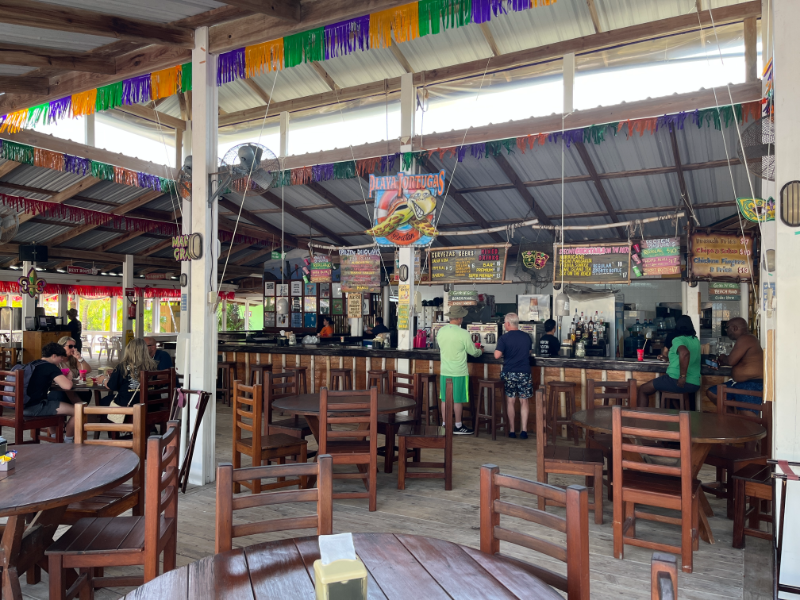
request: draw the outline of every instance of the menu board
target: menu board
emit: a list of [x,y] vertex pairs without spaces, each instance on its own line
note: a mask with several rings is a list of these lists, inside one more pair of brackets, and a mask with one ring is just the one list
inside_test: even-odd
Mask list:
[[362,314],[361,294],[355,293],[347,293],[347,314],[348,318],[361,318]]
[[478,302],[478,294],[477,290],[453,290],[448,293],[448,302],[450,306],[476,306]]
[[630,275],[630,245],[626,243],[609,243],[607,244],[577,245],[559,245],[555,247],[555,256],[554,283],[595,283],[606,284],[629,283]]
[[753,265],[752,260],[753,240],[751,236],[714,233],[703,233],[695,232],[689,236],[689,249],[688,276],[691,281],[702,280],[737,281],[750,281],[752,277]]
[[680,274],[680,239],[676,237],[671,238],[647,239],[641,240],[641,258],[637,261],[638,255],[632,254],[634,275],[638,268],[643,276],[648,277]]
[[714,282],[709,283],[708,294],[708,300],[711,302],[726,301],[738,301],[741,299],[740,286],[738,283]]
[[308,266],[310,281],[316,283],[331,282],[332,274],[332,265],[330,256],[324,255],[314,255],[313,260]]
[[363,251],[341,251],[341,291],[347,293],[380,293],[381,289],[381,257],[379,252]]
[[431,283],[495,283],[504,281],[508,244],[488,246],[451,247],[446,249],[429,250],[428,263]]

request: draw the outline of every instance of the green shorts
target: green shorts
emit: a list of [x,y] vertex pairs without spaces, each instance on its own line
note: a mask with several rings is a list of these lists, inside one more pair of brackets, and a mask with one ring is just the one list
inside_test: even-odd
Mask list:
[[469,387],[468,382],[469,376],[463,376],[458,377],[452,376],[440,376],[440,398],[441,402],[445,402],[446,386],[446,382],[448,379],[453,381],[453,395],[454,403],[468,403],[468,393]]

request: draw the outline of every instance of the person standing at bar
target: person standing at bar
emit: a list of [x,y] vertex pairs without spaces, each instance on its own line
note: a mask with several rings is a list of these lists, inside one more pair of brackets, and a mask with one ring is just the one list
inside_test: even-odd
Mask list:
[[481,349],[475,346],[469,333],[460,327],[467,314],[467,310],[461,306],[452,306],[447,315],[451,322],[441,328],[436,338],[440,349],[440,385],[441,415],[445,416],[445,397],[446,383],[448,379],[452,380],[453,386],[454,410],[455,414],[454,435],[469,435],[474,433],[472,429],[465,427],[462,422],[463,405],[469,401],[468,396],[469,389],[468,378],[467,355],[478,357],[482,355]]
[[[719,355],[719,366],[732,366],[732,379],[723,384],[729,388],[763,392],[763,350],[757,337],[749,333],[747,321],[739,316],[727,322],[727,336],[736,343],[729,355]],[[747,395],[730,395],[730,400],[742,402],[759,403],[760,399],[756,397]],[[715,404],[717,403],[717,386],[712,386],[706,392],[709,400]]]
[[676,393],[683,393],[693,395],[700,389],[701,379],[701,348],[690,316],[683,315],[677,319],[674,338],[669,349],[668,358],[669,364],[666,374],[656,378],[639,387],[637,403],[638,407],[645,407],[649,405],[649,396],[656,391]]
[[519,396],[521,422],[519,439],[528,439],[527,424],[529,413],[529,399],[533,393],[533,386],[531,374],[530,357],[532,342],[530,335],[519,330],[519,316],[515,313],[509,313],[505,315],[504,326],[506,333],[499,338],[494,355],[495,359],[504,358],[501,377],[504,384],[507,401],[507,411],[509,438],[517,438],[514,431],[515,421],[515,397]]
[[74,340],[76,352],[80,353],[82,349],[82,343],[81,339],[82,333],[82,323],[78,319],[78,312],[75,308],[67,310],[67,317],[70,319],[66,325],[66,329],[70,331],[70,337]]

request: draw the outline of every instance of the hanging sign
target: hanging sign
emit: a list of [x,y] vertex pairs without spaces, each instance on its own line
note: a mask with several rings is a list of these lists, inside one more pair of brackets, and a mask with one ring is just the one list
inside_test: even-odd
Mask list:
[[91,274],[91,269],[84,267],[69,265],[67,268],[67,273],[72,274],[87,275]]
[[477,290],[453,290],[448,293],[448,301],[449,305],[471,306],[476,306],[478,302],[478,294]]
[[322,255],[314,255],[313,260],[308,266],[309,272],[310,282],[315,283],[330,283],[332,275],[332,265],[330,256]]
[[174,236],[172,238],[173,257],[177,261],[187,261],[196,260],[202,257],[202,236],[198,233],[193,234]]
[[[279,260],[283,257],[280,251],[272,251],[271,254],[271,259],[274,260]],[[284,259],[285,257],[285,252],[283,255]]]
[[370,195],[374,197],[374,226],[365,233],[374,237],[377,244],[383,246],[428,246],[439,233],[433,225],[434,216],[438,197],[445,193],[445,169],[437,173],[418,175],[408,175],[402,172],[392,176],[378,177],[370,174],[369,183]]
[[20,294],[26,294],[33,298],[37,295],[43,293],[46,285],[46,280],[38,278],[37,271],[32,267],[26,276],[23,276],[18,279],[19,289]]
[[725,301],[739,301],[741,298],[741,294],[740,285],[737,283],[715,282],[710,282],[708,290],[708,300],[712,302]]
[[632,269],[634,275],[648,277],[671,275],[680,275],[680,239],[676,237],[671,238],[647,239],[633,245],[631,258],[633,262]]
[[127,297],[135,297],[135,288],[125,288],[124,291],[124,295]]
[[630,273],[630,245],[618,243],[603,243],[605,244],[555,246],[554,283],[606,283],[610,284],[629,283]]
[[758,223],[762,223],[775,220],[775,200],[771,197],[767,200],[760,198],[737,198],[737,202],[738,208],[742,216],[749,221]]
[[347,293],[347,314],[348,318],[361,318],[362,314],[361,294],[357,293]]
[[341,274],[341,291],[347,293],[380,293],[381,283],[381,256],[379,250],[375,249],[348,251],[344,250],[340,251]]
[[752,259],[753,240],[751,236],[731,234],[694,232],[689,237],[689,259],[687,267],[689,280],[750,281],[752,277],[753,266]]
[[431,283],[495,283],[504,282],[507,256],[508,244],[503,245],[485,246],[451,247],[446,249],[429,250],[428,260]]
[[172,277],[172,273],[149,273],[145,275],[145,280],[164,280],[168,279]]

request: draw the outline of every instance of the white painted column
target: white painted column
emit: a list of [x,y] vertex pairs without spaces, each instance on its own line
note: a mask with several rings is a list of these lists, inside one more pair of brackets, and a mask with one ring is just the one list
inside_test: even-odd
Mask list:
[[152,333],[160,333],[160,312],[161,306],[159,298],[153,298],[151,301],[152,329]]
[[681,282],[682,294],[682,311],[684,315],[688,315],[692,320],[695,329],[699,339],[700,329],[700,301],[701,295],[699,285],[691,288],[687,282]]
[[134,255],[126,255],[123,263],[122,270],[123,280],[122,278],[123,308],[122,312],[123,316],[121,326],[123,348],[126,344],[127,332],[133,330],[133,323],[129,316],[128,308],[130,303],[129,298],[125,297],[125,289],[134,287]]
[[[58,293],[58,303],[57,316],[63,317],[65,326],[68,321],[66,314],[69,308],[68,303],[68,294],[64,293]],[[113,323],[114,315],[112,311],[112,327]]]
[[[27,294],[21,294],[22,300],[22,323],[23,331],[25,328],[25,317],[31,317],[35,316],[36,301],[36,297],[32,297]],[[24,261],[22,265],[22,271],[20,275],[26,277],[33,266],[33,263],[29,261]]]
[[280,113],[279,130],[280,137],[279,140],[279,157],[282,159],[288,156],[288,150],[290,118],[290,113],[286,111]]
[[[188,261],[181,261],[181,277],[186,276],[187,285],[180,288],[181,292],[180,318],[176,349],[176,365],[179,372],[186,373],[186,344],[190,337],[190,333],[191,329],[190,324],[190,310],[189,293],[191,282],[190,271],[191,273],[191,263]],[[191,233],[192,229],[192,219],[191,200],[184,199],[182,202],[182,233],[187,235]],[[191,155],[191,147],[187,150]]]
[[745,319],[748,323],[748,325],[750,324],[749,313],[749,295],[750,291],[751,283],[740,283],[740,304],[739,309],[741,318]]
[[[797,271],[797,257],[800,253],[800,229],[787,226],[780,219],[780,198],[776,197],[778,205],[776,209],[776,290],[781,300],[776,311],[775,335],[776,339],[775,365],[776,391],[773,407],[773,458],[800,462],[800,440],[796,425],[800,419],[800,372],[797,367],[800,357],[794,333],[797,326],[793,303],[800,293],[800,275]],[[786,183],[798,178],[797,166],[800,161],[800,120],[796,108],[800,99],[800,38],[797,34],[796,25],[800,20],[800,4],[794,0],[773,0],[775,102],[776,162],[776,189],[778,193]],[[800,587],[800,482],[789,482],[782,563],[781,582]]]
[[[191,278],[189,292],[191,320],[189,371],[186,375],[185,386],[190,389],[203,390],[211,393],[210,402],[199,431],[190,472],[190,482],[199,485],[215,481],[215,428],[216,414],[215,385],[217,354],[216,304],[218,299],[217,249],[218,205],[216,201],[210,207],[208,200],[217,181],[209,180],[209,174],[216,172],[217,162],[218,92],[216,85],[216,57],[209,52],[208,27],[201,27],[195,30],[195,47],[192,53],[193,83],[192,105],[192,145],[193,167],[192,196],[192,232],[201,234],[203,242],[203,254],[200,259],[191,261]],[[195,403],[190,406],[191,429],[196,417]]]
[[563,116],[571,114],[574,109],[574,85],[576,58],[574,53],[564,55],[562,68],[563,72]]
[[85,145],[95,147],[96,143],[95,128],[95,114],[84,116]]
[[[117,297],[112,295],[110,298],[111,309],[110,318],[110,335],[113,336],[118,329],[117,316],[117,312],[116,308],[117,304]],[[59,300],[60,303],[60,297]]]

